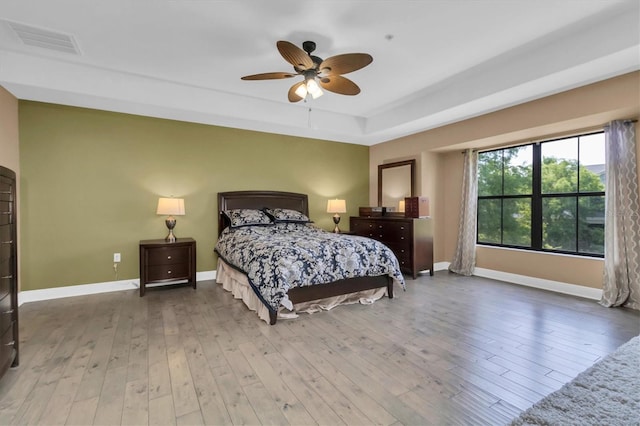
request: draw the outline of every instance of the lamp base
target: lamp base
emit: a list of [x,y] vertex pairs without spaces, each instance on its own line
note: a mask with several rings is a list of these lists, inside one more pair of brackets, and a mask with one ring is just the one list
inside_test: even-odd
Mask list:
[[176,224],[176,219],[171,216],[164,221],[166,225],[169,230],[169,232],[166,238],[165,239],[166,242],[172,243],[176,242],[176,238],[173,232],[173,230]]
[[333,216],[333,220],[335,225],[333,232],[336,233],[340,233],[340,230],[338,225],[340,221],[340,217],[337,213]]

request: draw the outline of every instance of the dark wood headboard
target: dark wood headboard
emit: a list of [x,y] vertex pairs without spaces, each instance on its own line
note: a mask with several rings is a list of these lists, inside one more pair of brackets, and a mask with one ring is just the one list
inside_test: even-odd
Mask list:
[[248,208],[256,209],[271,208],[285,208],[299,211],[308,216],[308,196],[305,194],[276,191],[234,191],[230,192],[222,192],[218,193],[218,229],[219,235],[228,225],[227,218],[221,213],[225,210]]

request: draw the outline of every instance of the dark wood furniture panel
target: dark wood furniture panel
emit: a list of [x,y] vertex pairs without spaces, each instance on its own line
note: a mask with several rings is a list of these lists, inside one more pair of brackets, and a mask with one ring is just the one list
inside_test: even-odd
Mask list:
[[194,289],[196,288],[196,241],[191,238],[178,238],[175,242],[171,243],[167,242],[163,239],[147,240],[142,240],[139,245],[140,255],[140,297],[144,296],[147,284],[164,283],[170,283],[180,281],[185,281],[191,283]]
[[432,220],[428,218],[375,217],[350,217],[350,231],[358,235],[375,239],[385,244],[396,254],[402,271],[410,275],[415,279],[420,271],[429,270],[430,275],[433,276],[433,237]]
[[[228,220],[222,212],[226,210],[242,208],[252,208],[256,209],[271,208],[285,208],[297,210],[308,216],[308,198],[306,194],[277,191],[234,191],[218,193],[218,232],[221,233],[228,225]],[[326,284],[300,287],[289,289],[287,295],[293,304],[371,289],[386,287],[389,298],[393,298],[393,280],[386,275],[371,277],[359,277],[341,280]],[[271,326],[277,322],[277,313],[269,310]]]
[[14,172],[0,165],[0,377],[5,374],[8,368],[19,364],[19,338],[17,292],[18,287],[17,280],[17,228],[16,191],[16,176]]

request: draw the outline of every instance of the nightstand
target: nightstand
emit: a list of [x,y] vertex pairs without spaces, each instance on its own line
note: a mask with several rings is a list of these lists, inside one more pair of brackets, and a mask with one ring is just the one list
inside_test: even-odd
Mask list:
[[147,240],[141,240],[139,245],[140,255],[140,297],[144,296],[147,284],[189,282],[195,290],[196,286],[196,241],[192,238],[178,238],[175,242],[171,243],[167,242],[163,239]]

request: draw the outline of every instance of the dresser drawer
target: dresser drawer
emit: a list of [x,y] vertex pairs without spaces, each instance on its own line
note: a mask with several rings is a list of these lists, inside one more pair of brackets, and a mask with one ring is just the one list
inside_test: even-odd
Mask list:
[[5,225],[0,225],[0,245],[9,246],[11,246],[10,242],[12,241],[12,225],[7,224]]
[[189,247],[162,247],[158,248],[147,249],[147,265],[164,265],[186,263],[189,259]]
[[364,220],[352,220],[350,223],[350,231],[357,235],[369,237],[373,237],[374,233],[378,231],[378,225],[374,221]]
[[9,368],[15,356],[15,346],[16,340],[13,333],[14,328],[12,323],[11,326],[1,335],[0,340],[0,370],[4,371]]
[[14,279],[14,274],[12,266],[13,262],[12,259],[7,259],[5,260],[0,260],[0,298],[5,297],[3,296],[11,291],[11,285]]
[[410,223],[404,222],[388,222],[383,225],[382,229],[382,233],[384,241],[391,243],[404,244],[409,244],[412,239],[412,228]]
[[150,282],[155,281],[170,280],[174,280],[189,279],[189,267],[188,263],[180,263],[182,264],[148,266],[147,273],[147,281]]
[[13,315],[11,295],[7,295],[0,300],[0,334],[2,334],[13,325]]

